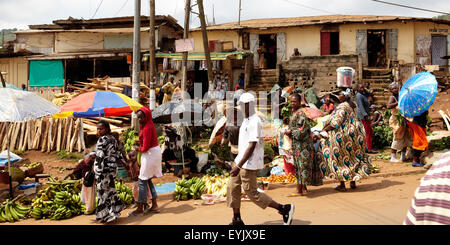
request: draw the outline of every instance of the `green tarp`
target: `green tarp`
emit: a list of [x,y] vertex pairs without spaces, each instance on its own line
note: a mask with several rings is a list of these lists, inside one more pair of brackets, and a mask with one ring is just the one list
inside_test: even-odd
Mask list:
[[29,87],[63,87],[64,71],[63,64],[61,60],[42,60],[36,61],[32,60],[30,63]]

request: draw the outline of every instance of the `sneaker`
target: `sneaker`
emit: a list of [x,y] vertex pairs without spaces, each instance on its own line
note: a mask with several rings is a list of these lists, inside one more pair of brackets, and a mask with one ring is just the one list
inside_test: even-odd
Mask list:
[[294,211],[295,210],[295,206],[293,204],[289,204],[285,206],[287,207],[282,214],[283,218],[284,225],[291,225]]
[[390,162],[395,162],[393,163],[401,162],[399,160],[395,158],[391,158]]
[[231,223],[228,225],[239,226],[243,226],[245,225],[243,221],[241,220],[243,219],[233,219]]

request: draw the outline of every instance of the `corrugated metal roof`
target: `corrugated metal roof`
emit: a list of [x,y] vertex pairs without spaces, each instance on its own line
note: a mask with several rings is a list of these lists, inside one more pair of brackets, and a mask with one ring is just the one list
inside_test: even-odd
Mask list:
[[[44,33],[65,32],[81,32],[102,33],[133,33],[134,28],[109,28],[105,29],[77,29],[65,30],[61,29],[43,30],[37,30],[33,29],[25,30],[14,31],[13,33],[17,34],[28,33]],[[144,27],[140,28],[141,32],[147,32],[151,29],[148,27]]]
[[[437,19],[416,17],[396,16],[383,16],[349,15],[326,15],[322,16],[307,16],[301,17],[279,18],[254,19],[241,21],[239,26],[237,22],[233,22],[221,24],[213,26],[208,26],[206,30],[219,30],[242,29],[251,29],[289,27],[310,25],[333,24],[353,23],[389,21],[428,21],[447,24],[450,24],[450,21]],[[196,28],[190,31],[201,31],[201,28]]]

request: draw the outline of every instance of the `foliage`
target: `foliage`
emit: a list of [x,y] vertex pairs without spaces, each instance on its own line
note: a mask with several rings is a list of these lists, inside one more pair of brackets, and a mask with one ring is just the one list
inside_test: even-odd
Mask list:
[[264,143],[264,155],[270,158],[271,159],[273,159],[275,155],[275,153],[270,142],[266,141]]
[[429,150],[434,151],[439,151],[443,150],[450,149],[450,136],[446,136],[448,137],[444,137],[438,140],[431,140],[429,143]]
[[378,126],[374,127],[373,132],[373,140],[372,142],[373,148],[380,149],[384,148],[386,146],[390,146],[392,142],[393,138],[393,132],[391,127],[382,125],[384,126]]
[[283,122],[286,118],[290,118],[291,114],[291,107],[290,102],[289,100],[288,105],[284,106],[282,109],[280,113],[282,118],[283,118]]
[[224,175],[224,171],[222,169],[215,167],[216,168],[211,168],[206,171],[207,174],[211,176],[216,176],[216,175],[220,176]]
[[388,121],[391,116],[391,110],[390,109],[386,109],[383,113],[383,116],[384,120]]
[[230,161],[230,148],[228,147],[221,147],[220,144],[214,144],[211,149],[211,152],[217,155],[218,158],[225,161]]
[[13,153],[20,156],[21,155],[25,154],[25,151],[19,150],[12,150],[14,151],[10,151]]
[[79,154],[68,152],[65,150],[60,150],[62,151],[58,151],[56,155],[61,159],[68,159],[79,160],[83,158],[80,154]]

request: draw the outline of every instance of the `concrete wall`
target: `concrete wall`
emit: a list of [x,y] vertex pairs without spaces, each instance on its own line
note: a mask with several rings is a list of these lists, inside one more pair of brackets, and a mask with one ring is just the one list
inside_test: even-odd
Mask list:
[[360,62],[358,55],[329,55],[327,56],[311,56],[291,57],[289,61],[283,62],[281,64],[280,74],[284,77],[286,86],[293,85],[296,87],[304,89],[310,87],[314,87],[317,93],[336,90],[337,73],[336,69],[343,66],[348,66],[355,69],[355,73],[353,79],[353,84],[358,83],[360,74],[359,70]]
[[[229,30],[229,31],[207,31],[208,41],[214,40],[227,41],[232,41],[235,48],[238,46],[238,39],[239,37],[237,31],[233,30]],[[190,32],[189,34],[189,38],[193,38],[194,40],[194,51],[192,52],[204,52],[203,40],[201,31],[197,31],[195,32]]]

